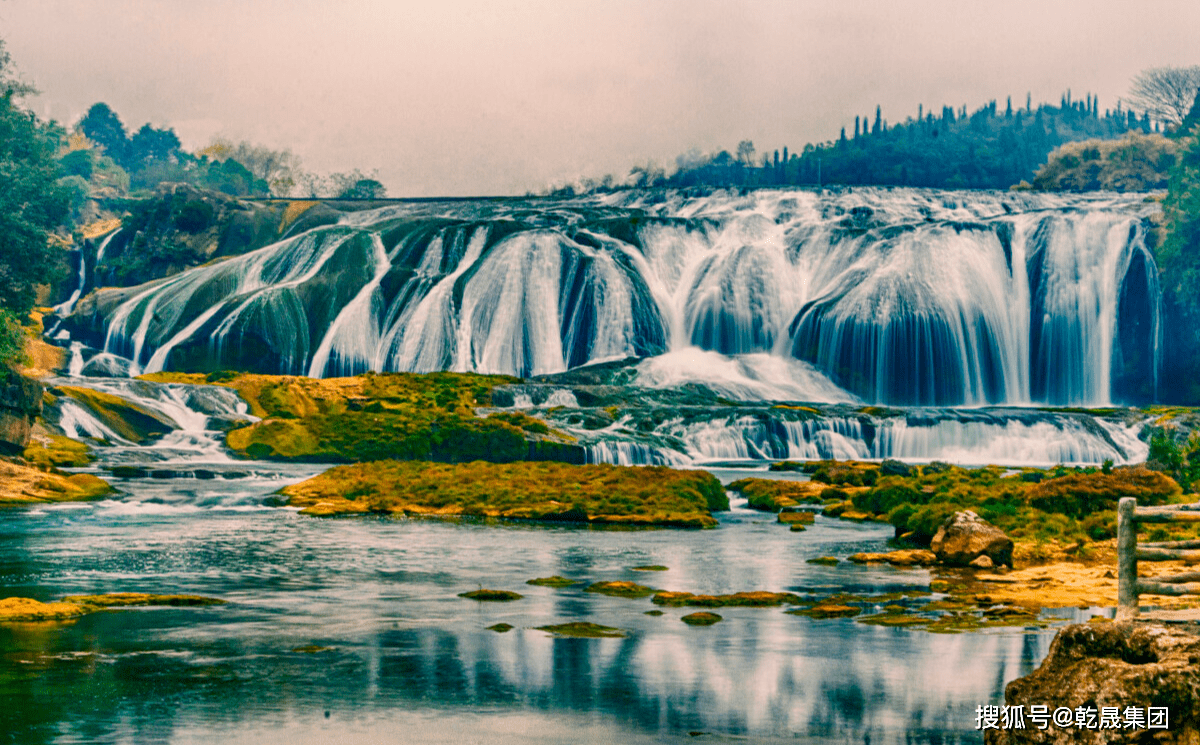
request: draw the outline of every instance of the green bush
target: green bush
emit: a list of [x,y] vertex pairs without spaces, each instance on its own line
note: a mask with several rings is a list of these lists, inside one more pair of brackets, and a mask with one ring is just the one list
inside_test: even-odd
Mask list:
[[924,493],[903,482],[898,483],[894,480],[902,477],[887,477],[883,483],[867,491],[856,494],[852,497],[852,501],[859,510],[876,514],[887,514],[895,507],[906,503],[916,505],[926,504],[931,496]]

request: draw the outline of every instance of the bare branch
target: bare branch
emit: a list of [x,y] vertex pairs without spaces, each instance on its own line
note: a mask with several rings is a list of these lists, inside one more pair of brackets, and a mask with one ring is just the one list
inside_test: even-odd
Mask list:
[[1200,87],[1200,65],[1182,68],[1164,67],[1147,69],[1138,74],[1132,82],[1129,95],[1123,100],[1132,108],[1143,111],[1152,118],[1173,125],[1179,125],[1188,113]]

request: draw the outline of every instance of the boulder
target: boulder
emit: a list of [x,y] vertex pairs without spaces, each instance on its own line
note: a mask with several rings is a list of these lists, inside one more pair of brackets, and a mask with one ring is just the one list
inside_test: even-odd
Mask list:
[[985,554],[994,565],[1012,565],[1013,541],[997,528],[988,523],[971,510],[954,513],[940,526],[931,543],[930,547],[941,563],[950,566],[970,566],[972,561]]
[[42,408],[42,385],[36,381],[13,374],[6,381],[4,371],[0,369],[0,455],[21,455],[29,443],[32,425]]
[[[1025,729],[985,729],[985,745],[1021,745],[1036,743],[1044,745],[1142,743],[1194,743],[1200,741],[1200,648],[1200,637],[1182,628],[1143,623],[1088,623],[1068,626],[1058,633],[1040,667],[1025,677],[1015,680],[1006,686],[1004,704],[1011,707],[1024,706]],[[1051,713],[1059,707],[1093,709],[1099,712],[1102,707],[1118,707],[1124,726],[1126,707],[1139,707],[1144,715],[1147,707],[1168,707],[1167,729],[1119,728],[1080,727],[1051,725],[1043,731],[1029,720],[1028,713],[1032,705],[1048,706]]]

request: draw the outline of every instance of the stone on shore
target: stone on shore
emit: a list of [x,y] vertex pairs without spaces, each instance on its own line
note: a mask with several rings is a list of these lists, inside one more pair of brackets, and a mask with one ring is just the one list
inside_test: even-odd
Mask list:
[[948,566],[970,566],[972,561],[986,555],[994,565],[1012,566],[1013,541],[1001,531],[984,520],[975,512],[968,510],[953,513],[939,528],[931,542],[930,548],[940,562]]
[[1052,712],[1056,707],[1118,707],[1123,725],[1126,707],[1138,707],[1145,716],[1146,707],[1167,707],[1169,714],[1168,729],[1151,730],[1123,727],[1102,729],[1051,726],[1044,731],[1028,723],[1025,729],[987,729],[985,745],[1070,744],[1200,743],[1200,641],[1200,637],[1178,627],[1141,623],[1087,623],[1067,626],[1058,633],[1040,667],[1027,676],[1007,684],[1004,703],[1009,706],[1049,705]]

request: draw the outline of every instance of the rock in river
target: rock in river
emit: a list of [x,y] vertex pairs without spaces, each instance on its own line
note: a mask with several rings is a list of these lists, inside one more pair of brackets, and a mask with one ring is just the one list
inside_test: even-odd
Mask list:
[[972,511],[968,510],[955,513],[940,526],[929,547],[942,563],[949,566],[968,566],[979,557],[985,555],[996,565],[1012,565],[1013,541],[997,528],[988,523]]
[[[1026,729],[986,729],[986,745],[1107,743],[1194,743],[1200,741],[1200,637],[1181,628],[1145,623],[1090,623],[1067,626],[1058,633],[1045,660],[1036,671],[1007,685],[1004,704],[1011,706],[1047,705],[1051,712],[1060,707],[1119,708],[1121,728],[1058,727],[1053,724],[1041,731],[1026,718]],[[1138,707],[1145,716],[1147,707],[1168,707],[1167,729],[1124,727],[1126,707]]]

